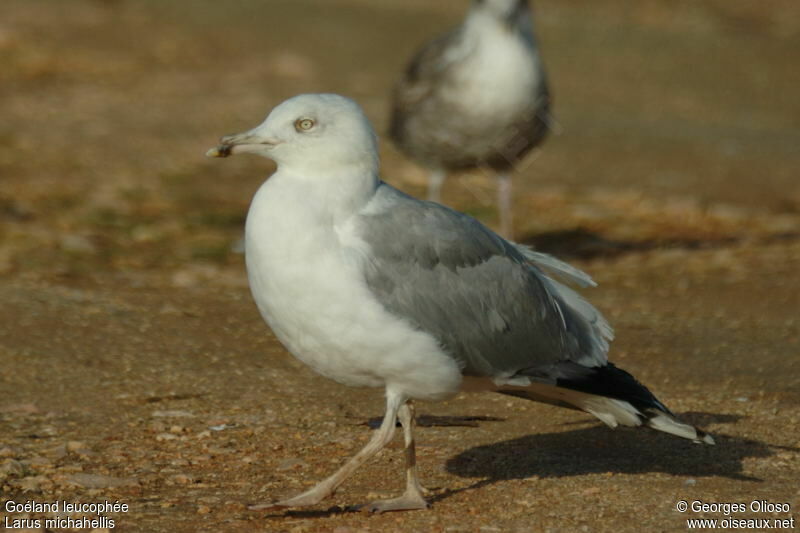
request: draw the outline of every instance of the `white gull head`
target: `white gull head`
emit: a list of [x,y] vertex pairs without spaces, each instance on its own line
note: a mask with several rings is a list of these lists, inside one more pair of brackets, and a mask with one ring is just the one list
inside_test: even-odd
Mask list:
[[525,2],[518,0],[473,0],[473,10],[477,12],[484,12],[500,19],[509,18],[516,12],[525,7]]
[[213,157],[224,157],[240,153],[253,153],[274,160],[280,169],[284,167],[295,173],[309,173],[318,174],[321,169],[327,174],[347,169],[377,175],[379,165],[376,136],[368,120],[359,105],[351,99],[335,94],[301,94],[285,101],[273,109],[261,125],[242,133],[222,137],[219,146],[208,151],[206,155]]

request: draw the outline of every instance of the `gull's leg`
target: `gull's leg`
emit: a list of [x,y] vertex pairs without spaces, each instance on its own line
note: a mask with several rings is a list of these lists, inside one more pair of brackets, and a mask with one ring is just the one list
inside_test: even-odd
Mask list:
[[333,494],[340,485],[360,466],[375,455],[390,442],[394,434],[398,411],[405,402],[405,398],[387,390],[387,404],[386,413],[379,429],[362,450],[361,450],[334,474],[319,483],[311,489],[294,497],[281,501],[251,506],[250,510],[264,510],[279,507],[295,507],[313,505]]
[[511,177],[509,173],[501,173],[497,175],[498,197],[498,206],[500,221],[500,234],[505,238],[510,240],[513,239],[512,194],[512,190]]
[[398,413],[398,418],[404,430],[404,437],[407,486],[407,492],[411,491],[423,494],[429,493],[429,491],[421,485],[418,479],[417,472],[414,431],[416,426],[415,413],[415,408],[412,401],[408,400],[400,409]]
[[409,399],[398,411],[398,417],[404,430],[406,479],[406,488],[403,495],[396,498],[376,501],[367,505],[362,509],[374,512],[420,509],[427,508],[429,504],[423,496],[427,491],[418,481],[415,452],[415,443],[413,432],[415,425],[415,408]]
[[435,169],[430,172],[428,180],[428,193],[427,198],[429,201],[440,202],[440,194],[441,188],[446,178],[446,172],[441,169]]

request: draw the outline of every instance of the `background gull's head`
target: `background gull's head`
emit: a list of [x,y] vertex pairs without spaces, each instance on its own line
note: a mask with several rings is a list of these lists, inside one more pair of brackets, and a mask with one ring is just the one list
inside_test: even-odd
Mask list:
[[525,0],[474,0],[473,5],[473,11],[477,13],[482,13],[497,19],[512,21],[520,14],[525,14],[528,2]]

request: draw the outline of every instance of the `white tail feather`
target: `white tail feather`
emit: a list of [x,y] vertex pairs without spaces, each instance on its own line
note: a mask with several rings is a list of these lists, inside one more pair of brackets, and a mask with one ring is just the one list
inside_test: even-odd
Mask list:
[[550,255],[534,251],[530,247],[516,243],[514,244],[518,251],[523,254],[526,260],[545,270],[550,273],[559,277],[565,281],[573,283],[581,287],[593,287],[597,285],[588,274]]
[[606,362],[609,343],[614,337],[613,329],[600,312],[595,307],[576,292],[554,278],[558,278],[568,283],[573,283],[581,287],[597,286],[590,276],[580,270],[549,255],[533,251],[527,246],[516,244],[515,246],[530,264],[545,271],[545,282],[547,287],[559,306],[565,305],[573,311],[586,323],[593,334],[591,338],[592,350],[576,362],[590,366],[602,365]]
[[711,435],[699,431],[692,426],[681,422],[666,413],[657,412],[647,420],[647,425],[654,429],[692,440],[699,443],[702,442],[712,445],[716,443]]

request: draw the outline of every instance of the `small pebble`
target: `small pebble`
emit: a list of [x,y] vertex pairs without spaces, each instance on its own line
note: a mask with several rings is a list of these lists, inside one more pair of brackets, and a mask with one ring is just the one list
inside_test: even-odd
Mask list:
[[78,450],[87,448],[87,447],[83,442],[79,441],[70,441],[66,443],[66,447],[67,451],[71,452],[75,452]]
[[292,458],[282,461],[276,468],[277,471],[283,471],[300,469],[308,466],[308,463],[298,458]]
[[189,476],[185,474],[177,474],[172,477],[173,481],[179,484],[188,484],[192,482],[192,478]]

